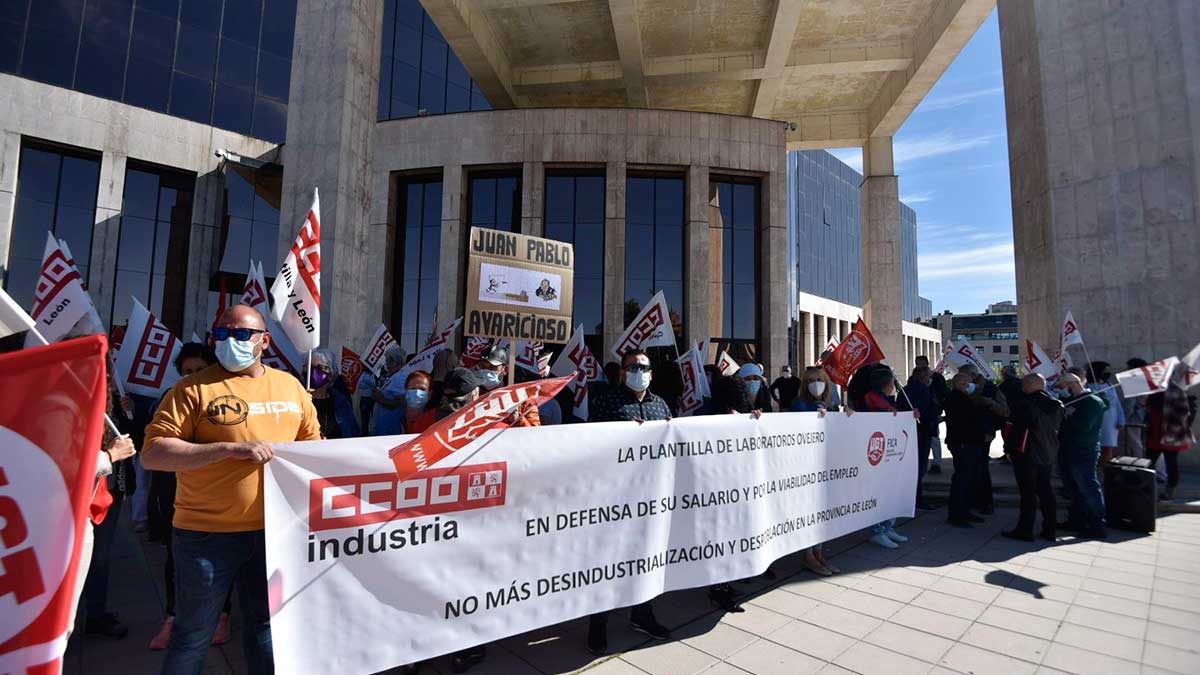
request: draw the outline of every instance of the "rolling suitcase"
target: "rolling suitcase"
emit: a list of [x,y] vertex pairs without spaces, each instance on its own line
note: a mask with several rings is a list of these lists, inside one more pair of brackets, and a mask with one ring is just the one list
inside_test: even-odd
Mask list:
[[1104,467],[1104,484],[1108,526],[1129,530],[1149,533],[1154,531],[1157,512],[1157,491],[1156,474],[1148,459],[1133,457],[1117,457]]

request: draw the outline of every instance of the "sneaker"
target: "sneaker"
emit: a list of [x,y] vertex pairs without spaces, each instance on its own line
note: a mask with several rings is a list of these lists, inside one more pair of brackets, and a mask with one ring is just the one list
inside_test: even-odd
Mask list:
[[171,634],[173,630],[174,620],[174,616],[168,616],[164,621],[159,631],[149,644],[149,650],[154,651],[164,650],[168,646]]
[[218,623],[211,642],[214,647],[228,643],[231,639],[230,618],[229,613],[221,612]]
[[896,543],[905,543],[910,540],[908,537],[903,535],[899,533],[894,529],[889,529],[883,533],[892,541]]
[[899,548],[895,542],[884,533],[874,534],[870,539],[870,542],[886,549],[895,549]]
[[934,464],[930,466],[927,472],[928,474],[937,475],[942,473],[942,470],[940,464]]
[[671,635],[670,631],[659,623],[652,612],[648,611],[644,613],[635,613],[631,619],[631,626],[634,630],[647,635],[657,640],[666,640],[670,639]]
[[123,639],[128,633],[128,627],[119,621],[117,613],[108,612],[96,617],[89,617],[85,624],[85,634],[98,635],[110,638],[117,639]]

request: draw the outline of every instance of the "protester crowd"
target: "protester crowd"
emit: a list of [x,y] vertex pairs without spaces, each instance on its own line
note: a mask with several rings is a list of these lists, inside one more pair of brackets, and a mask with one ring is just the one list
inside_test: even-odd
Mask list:
[[[469,366],[451,349],[439,352],[430,371],[407,368],[411,356],[394,344],[385,350],[381,369],[347,383],[332,352],[315,350],[308,384],[261,361],[272,339],[263,317],[253,308],[236,304],[213,325],[211,344],[185,343],[173,365],[184,378],[159,400],[112,393],[109,406],[125,436],[106,437],[96,480],[107,480],[116,509],[130,499],[136,528],[167,548],[165,621],[148,648],[165,651],[164,673],[200,673],[208,646],[230,640],[229,615],[234,588],[244,617],[243,647],[252,673],[273,672],[265,570],[261,465],[273,458],[271,443],[420,432],[508,381],[512,359],[503,343],[490,344]],[[1116,394],[1111,366],[1100,361],[1058,377],[1051,387],[1040,374],[1020,375],[1008,367],[995,382],[973,365],[960,365],[948,379],[919,356],[902,387],[893,369],[881,362],[857,368],[846,387],[839,387],[819,364],[797,371],[788,365],[769,385],[762,365],[746,363],[725,375],[714,365],[704,366],[708,395],[696,414],[710,415],[797,412],[852,415],[857,412],[904,414],[916,417],[919,476],[914,508],[932,511],[921,486],[927,474],[940,472],[941,436],[954,463],[946,523],[968,529],[995,513],[988,454],[998,435],[1020,490],[1019,518],[1004,536],[1023,541],[1052,540],[1069,530],[1084,538],[1106,537],[1105,506],[1098,469],[1114,456],[1131,454],[1164,460],[1167,476],[1163,497],[1173,496],[1179,481],[1178,454],[1189,447],[1196,400],[1170,392],[1125,400]],[[510,427],[592,422],[669,420],[680,415],[682,380],[678,364],[634,348],[603,368],[604,378],[590,383],[588,415],[582,420],[568,388],[539,407],[526,402],[511,414]],[[122,639],[128,630],[106,606],[110,550],[118,518],[108,518],[88,533],[92,549],[83,596],[86,633]],[[661,641],[671,637],[648,601],[631,609],[631,628]],[[590,616],[586,647],[595,654],[607,653],[609,611]],[[871,527],[870,542],[892,550],[907,541],[891,519]],[[822,577],[840,572],[819,544],[803,552],[804,567]],[[724,611],[739,612],[741,595],[732,583],[708,588],[710,602]],[[485,658],[485,646],[453,654],[453,669],[462,673]],[[546,373],[518,367],[517,381],[534,381]],[[1066,520],[1058,521],[1058,493],[1068,504]],[[256,414],[254,404],[267,404],[271,414]]]

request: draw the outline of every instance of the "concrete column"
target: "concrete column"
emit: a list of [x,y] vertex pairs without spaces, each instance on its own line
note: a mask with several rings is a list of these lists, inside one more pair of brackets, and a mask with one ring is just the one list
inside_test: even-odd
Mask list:
[[378,260],[372,253],[387,246],[379,228],[369,228],[371,203],[387,195],[374,195],[371,175],[373,134],[376,123],[383,4],[360,0],[298,0],[284,162],[285,167],[281,210],[280,257],[288,250],[310,206],[313,187],[321,192],[322,258],[322,344],[335,349],[342,345],[361,345],[368,339],[378,317],[380,284],[364,283],[364,273],[371,273],[369,265]]
[[210,281],[220,261],[221,254],[219,237],[224,195],[224,176],[218,169],[197,176],[193,197],[192,225],[189,238],[189,263],[185,286],[185,301],[182,339],[187,339],[194,330],[201,337],[208,331],[214,318],[209,312],[209,294]]
[[760,191],[760,211],[762,222],[760,232],[760,342],[763,351],[760,361],[768,373],[778,373],[787,362],[788,352],[787,345],[790,305],[788,295],[790,289],[788,216],[787,209],[787,157],[782,137],[784,128],[779,124],[778,129],[780,147],[770,172],[763,180]]
[[801,312],[801,329],[802,335],[801,339],[803,363],[801,365],[805,367],[814,364],[821,353],[814,346],[815,339],[813,314],[809,312]]
[[905,353],[902,330],[902,257],[898,186],[897,178],[894,174],[891,137],[871,137],[864,148],[864,179],[861,190],[862,284],[864,319],[889,362],[894,368]]
[[684,280],[686,309],[684,319],[686,336],[689,342],[689,346],[679,345],[680,351],[686,351],[697,341],[719,335],[720,325],[711,322],[710,308],[714,303],[709,302],[714,290],[719,294],[719,287],[714,289],[711,277],[711,238],[713,234],[710,221],[710,184],[708,167],[692,165],[688,170],[686,182],[688,191],[685,235],[686,247],[685,276]]
[[91,260],[88,272],[88,288],[102,320],[107,324],[114,304],[114,285],[116,273],[120,224],[127,159],[126,155],[113,152],[106,152],[102,155],[92,242]]
[[522,197],[520,233],[540,237],[544,236],[544,201],[545,179],[544,163],[535,161],[527,161],[522,164]]
[[[724,332],[724,313],[731,310],[724,305],[724,231],[725,225],[720,207],[719,194],[711,183],[706,180],[708,184],[705,188],[705,206],[707,212],[708,235],[707,240],[708,244],[706,261],[707,267],[708,296],[711,302],[706,310],[706,324],[712,336],[721,336]],[[716,357],[716,351],[712,349],[712,358]]]
[[466,193],[465,174],[460,164],[443,166],[440,266],[438,297],[438,308],[439,322],[446,322],[440,317],[458,318],[464,308],[467,267],[466,247],[469,231],[464,214]]
[[5,131],[0,134],[0,274],[7,272],[13,217],[15,206],[16,187],[20,150],[21,135],[15,132]]
[[828,337],[827,333],[828,321],[826,317],[820,315],[816,315],[815,320],[815,339],[814,346],[818,356],[828,343]]
[[612,360],[611,351],[624,329],[625,269],[626,162],[620,159],[606,162],[606,208],[604,276],[604,355],[596,355],[601,362]]

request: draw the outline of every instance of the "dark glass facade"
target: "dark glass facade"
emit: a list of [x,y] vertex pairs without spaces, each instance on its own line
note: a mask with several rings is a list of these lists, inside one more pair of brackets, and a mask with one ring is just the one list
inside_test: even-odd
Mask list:
[[185,288],[195,175],[130,162],[126,170],[114,284],[113,308],[109,321],[110,328],[125,325],[132,310],[132,298],[136,298],[177,335],[182,334]]
[[100,171],[99,154],[24,141],[21,147],[8,264],[5,276],[5,288],[15,301],[27,310],[31,308],[47,240],[47,232],[52,232],[56,238],[66,241],[86,283],[88,274]]
[[586,343],[595,355],[603,355],[603,298],[604,284],[603,269],[605,253],[605,176],[601,173],[578,173],[554,174],[546,175],[545,190],[545,237],[574,244],[574,303],[573,326],[583,324]]
[[297,0],[6,0],[0,3],[0,71],[157,111],[275,142],[284,142]]
[[433,22],[417,0],[385,0],[380,68],[379,120],[399,119],[425,114],[437,114],[491,109],[490,105]]
[[745,348],[737,351],[754,355],[758,353],[758,291],[759,250],[758,237],[760,224],[759,190],[757,181],[730,178],[714,180],[710,186],[710,194],[714,194],[721,218],[721,280],[723,317],[721,335],[713,337],[724,349],[735,343],[742,344]]
[[[393,268],[393,307],[391,315],[391,332],[401,346],[411,353],[424,343],[424,338],[431,333],[437,304],[441,239],[442,182],[440,177],[407,178],[400,186]],[[451,320],[443,317],[442,322]]]
[[468,199],[469,226],[496,229],[511,232],[520,231],[521,207],[521,183],[519,171],[498,173],[489,172],[471,175],[469,180]]
[[240,293],[245,276],[252,261],[264,263],[264,274],[273,277],[278,260],[279,216],[282,178],[282,169],[271,165],[255,170],[227,162],[225,178],[225,210],[221,234],[221,257],[217,272],[227,275],[229,279],[238,278],[235,284],[229,286],[229,292]]
[[930,314],[924,314],[922,299],[919,295],[918,278],[917,223],[916,212],[904,203],[899,203],[902,262],[902,308],[904,320],[915,322],[930,318]]
[[625,294],[625,325],[634,319],[643,306],[659,290],[663,291],[667,302],[678,345],[684,345],[684,259],[685,181],[681,176],[631,175],[627,178]]

